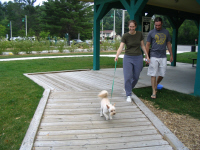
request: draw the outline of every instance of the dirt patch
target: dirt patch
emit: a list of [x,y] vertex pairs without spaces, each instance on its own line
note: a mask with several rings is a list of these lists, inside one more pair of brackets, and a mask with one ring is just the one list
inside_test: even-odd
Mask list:
[[178,139],[187,147],[191,150],[200,150],[200,121],[191,117],[188,115],[181,115],[174,113],[169,112],[165,110],[160,110],[160,109],[153,106],[153,102],[141,99],[146,106],[165,124],[171,131],[171,132],[175,134]]

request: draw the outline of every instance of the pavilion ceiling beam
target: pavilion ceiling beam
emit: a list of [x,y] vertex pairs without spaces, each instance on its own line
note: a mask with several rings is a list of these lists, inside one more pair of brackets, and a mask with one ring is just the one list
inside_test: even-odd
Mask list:
[[136,14],[141,12],[145,6],[148,1],[149,0],[136,0],[138,1],[134,0],[130,0],[130,2],[126,0],[120,0],[120,1],[124,7],[128,12],[130,15],[133,14],[135,15]]
[[200,6],[200,0],[196,0],[198,3]]

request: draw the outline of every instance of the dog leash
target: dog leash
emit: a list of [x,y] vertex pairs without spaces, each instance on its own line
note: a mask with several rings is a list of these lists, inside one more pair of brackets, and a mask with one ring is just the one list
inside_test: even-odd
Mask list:
[[111,99],[112,97],[113,90],[114,84],[114,79],[116,70],[117,62],[116,60],[115,63],[115,67],[113,80],[112,88],[111,95]]

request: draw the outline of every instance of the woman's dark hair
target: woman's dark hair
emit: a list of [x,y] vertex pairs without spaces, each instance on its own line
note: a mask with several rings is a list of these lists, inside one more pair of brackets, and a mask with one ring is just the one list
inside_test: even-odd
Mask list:
[[160,21],[162,24],[162,18],[160,17],[156,17],[154,21],[155,22],[153,23],[158,22]]
[[129,23],[134,23],[135,25],[136,26],[137,26],[137,22],[134,20],[130,20],[128,23],[129,26],[131,24]]

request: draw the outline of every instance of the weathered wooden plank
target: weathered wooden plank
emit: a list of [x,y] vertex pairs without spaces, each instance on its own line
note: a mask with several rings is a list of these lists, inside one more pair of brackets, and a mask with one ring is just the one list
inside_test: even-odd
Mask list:
[[[74,103],[63,102],[61,103],[49,103],[47,104],[47,108],[49,107],[54,108],[52,107],[56,107],[60,108],[60,106],[64,106],[70,108],[88,108],[92,107],[92,108],[96,107],[100,108],[100,103],[92,103],[94,102],[86,103],[78,103],[74,102]],[[119,105],[119,107],[128,106],[135,106],[135,104],[133,103],[121,102],[113,102],[113,104],[115,103],[116,109]]]
[[74,90],[80,90],[78,91],[85,90],[83,91],[87,90],[91,90],[87,87],[82,85],[83,84],[78,83],[78,81],[76,80],[70,80],[59,76],[59,74],[55,75],[56,74],[47,74],[48,77],[52,79],[51,80],[58,83],[63,86],[67,88],[70,87]]
[[[95,119],[104,118],[99,116],[101,115],[98,113],[96,114],[85,114],[81,115],[83,114],[75,115],[43,115],[43,118],[61,118],[74,119],[74,121],[77,119],[88,120]],[[134,118],[143,117],[141,116],[145,117],[143,113],[139,111],[131,113],[128,112],[125,112],[114,115],[113,118],[117,119],[124,118]]]
[[[72,91],[74,92],[68,91],[52,91],[51,96],[60,95],[75,95],[76,97],[84,95],[92,95],[96,96],[103,90],[105,89],[97,90],[99,89],[91,89],[93,90],[81,91]],[[123,87],[120,87],[120,89],[114,90],[113,93],[114,94],[118,96],[125,96],[125,90],[124,92]],[[109,95],[111,94],[111,90],[112,88],[108,89],[107,90]],[[79,94],[81,95],[76,95]]]
[[[44,114],[45,115],[71,115],[86,114],[99,114],[100,110],[101,109],[91,110],[82,110],[74,111],[74,109],[72,109],[69,111],[70,110],[56,111],[60,109],[52,109],[55,111],[48,111],[46,110]],[[119,107],[121,108],[117,108],[116,112],[119,113],[126,112],[130,112],[130,113],[138,111],[141,111],[138,109],[132,109],[128,110],[123,107]]]
[[[69,121],[76,122],[91,121],[106,121],[105,118],[106,117],[99,117],[101,116],[97,114],[97,116],[100,116],[98,117],[88,117],[90,118],[78,117],[75,118],[71,117],[65,117],[65,118],[61,116],[60,117],[48,118],[43,118],[42,121],[47,122],[64,122]],[[123,116],[115,115],[112,120],[108,120],[109,122],[115,120],[128,119],[139,118],[143,118],[147,117],[145,115],[141,115]]]
[[53,86],[65,91],[65,90],[69,90],[72,91],[76,90],[80,91],[85,89],[83,85],[83,88],[79,88],[79,87],[68,84],[63,84],[60,80],[56,78],[50,77],[50,75],[46,74],[48,75],[42,74],[44,75],[40,75],[40,79],[41,78],[45,80],[51,84]]
[[[95,108],[93,107],[100,108],[100,104],[98,105],[91,103],[88,105],[86,105],[78,103],[79,104],[70,104],[72,105],[68,104],[64,105],[58,104],[47,104],[46,108],[49,109],[60,109],[58,108],[63,109],[74,109],[89,108],[87,109],[91,108]],[[135,104],[131,103],[133,104],[129,103],[130,104],[123,103],[123,106],[121,107],[126,106],[135,106]],[[116,103],[116,108],[116,110],[118,106],[119,107],[121,106]]]
[[[68,77],[69,78],[72,80],[77,80],[83,83],[88,87],[93,87],[93,89],[98,89],[100,87],[104,89],[108,89],[107,88],[109,85],[109,89],[112,85],[112,81],[111,77],[107,80],[98,75],[97,74],[93,74],[91,71],[90,73],[84,72],[83,74],[83,71],[81,75],[79,74],[75,74],[74,76],[74,74],[70,76],[69,74]],[[103,83],[105,84],[102,84]]]
[[[70,95],[58,94],[57,95],[55,94],[50,96],[50,99],[78,99],[82,98],[87,100],[88,97],[88,99],[91,98],[100,100],[100,98],[98,98],[98,92],[97,95],[88,95],[84,94],[86,95],[80,95],[82,94],[78,93],[74,95]],[[112,98],[111,100],[110,95],[108,95],[108,97],[110,100],[111,101],[114,99],[118,99],[122,101],[125,100],[126,100],[126,96],[124,95],[125,96],[121,95],[114,95],[113,93]],[[99,92],[101,92],[100,90]]]
[[[100,121],[82,121],[81,124],[87,125],[90,124],[96,125],[97,124],[116,124],[125,123],[129,124],[130,123],[149,121],[147,118],[133,118],[129,119],[125,119],[115,120],[104,121],[106,120]],[[56,123],[56,121],[52,122],[46,122],[42,120],[42,121],[40,125],[41,127],[46,126],[53,126],[68,125],[75,125],[80,124],[80,122],[73,122],[75,121],[68,122],[70,121],[65,122],[61,122],[57,121]]]
[[[128,149],[141,150],[173,150],[171,146],[167,145],[158,146],[150,145],[150,143],[148,143],[147,147],[145,146],[144,148],[143,146],[138,148],[136,147],[132,147]],[[70,147],[72,146],[68,147],[69,146],[65,147],[34,147],[34,150],[62,150],[71,149],[75,149],[77,148],[78,150],[78,147]],[[93,148],[95,147],[93,146],[92,147],[82,148],[80,149],[94,150]],[[126,150],[129,148],[117,148],[114,150]],[[139,146],[139,142],[135,142],[135,145]],[[102,149],[100,146],[99,149],[95,149],[96,150]]]
[[[73,92],[69,93],[70,92],[53,92],[50,97],[51,98],[55,99],[58,98],[97,98],[99,93],[103,90],[100,90],[92,94],[90,93]],[[114,92],[113,91],[112,99],[117,99],[121,98],[125,99],[125,95],[126,96],[124,91],[121,88],[120,95],[118,91]],[[110,94],[108,96],[110,99]],[[117,97],[119,98],[116,98]]]
[[84,139],[82,140],[87,139],[102,139],[116,137],[120,138],[121,137],[127,137],[143,135],[149,135],[158,134],[156,130],[146,130],[142,131],[144,130],[140,131],[124,132],[120,132],[108,133],[110,134],[106,133],[90,134],[75,134],[59,135],[52,135],[54,136],[49,135],[41,136],[37,136],[36,140],[38,141],[42,140],[40,141],[51,140],[58,140],[56,141],[63,140],[77,140],[77,139],[79,140]]
[[132,123],[126,124],[128,123],[111,124],[95,124],[97,125],[90,124],[84,125],[86,124],[70,125],[63,125],[65,126],[60,125],[59,127],[57,126],[40,126],[40,131],[56,131],[73,130],[79,129],[81,128],[83,130],[101,129],[110,128],[118,128],[131,127],[146,126],[151,125],[151,122],[134,122],[136,123]]
[[[117,112],[120,111],[124,112],[128,111],[132,112],[130,111],[135,111],[139,110],[140,111],[137,106],[125,106],[121,107],[117,107]],[[55,109],[50,109],[47,108],[46,107],[45,112],[74,112],[74,109],[59,109],[61,108]],[[94,108],[89,108],[91,109],[85,108],[79,108],[79,111],[88,111],[86,110],[90,111],[94,111],[99,112],[100,111],[100,107],[96,107]],[[79,114],[81,114],[80,112]]]
[[149,126],[142,126],[135,128],[137,127],[131,127],[121,128],[117,128],[101,129],[85,130],[80,130],[82,129],[77,130],[73,130],[57,131],[41,131],[39,130],[37,135],[39,136],[42,135],[59,135],[74,134],[90,134],[105,133],[111,133],[115,132],[113,133],[122,132],[130,132],[142,130],[144,131],[145,130],[150,130],[155,129],[155,127],[151,125]]
[[[51,99],[52,98],[48,99],[48,103],[58,103],[62,102],[75,103],[80,102],[78,103],[82,102],[80,103],[86,103],[90,102],[97,103],[99,104],[101,101],[102,100],[97,98],[91,97],[91,98],[84,96],[86,97],[80,97],[82,98],[78,97],[74,97],[72,98],[66,97],[68,98],[63,98],[55,99],[57,98]],[[120,99],[120,97],[115,97],[117,98],[110,99],[110,102],[126,102],[125,99],[126,98]]]
[[144,141],[161,140],[162,140],[162,136],[158,134],[156,135],[143,135],[139,136],[125,137],[113,138],[115,137],[103,139],[94,139],[76,140],[72,140],[54,141],[35,141],[34,146],[66,146],[76,146],[93,145],[99,144],[104,145],[104,144],[121,143],[125,143],[129,142]]
[[52,84],[51,81],[47,81],[45,78],[40,75],[37,75],[33,77],[38,80],[36,80],[34,81],[40,80],[39,84],[38,82],[37,82],[40,86],[41,84],[50,89],[53,90],[59,91],[63,89],[57,87],[56,84]]

